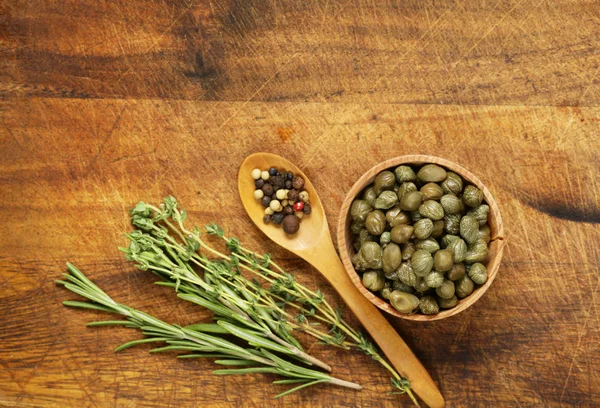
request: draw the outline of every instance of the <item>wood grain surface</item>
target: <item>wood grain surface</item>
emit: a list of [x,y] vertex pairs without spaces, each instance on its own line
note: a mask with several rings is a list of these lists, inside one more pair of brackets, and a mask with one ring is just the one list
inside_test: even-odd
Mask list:
[[209,314],[175,298],[168,289],[152,286],[153,278],[125,261],[117,249],[129,227],[126,211],[139,200],[155,202],[168,194],[176,195],[197,225],[217,221],[252,248],[269,252],[306,284],[321,288],[335,304],[341,301],[318,274],[304,262],[270,243],[249,221],[237,197],[237,167],[250,152],[272,150],[299,165],[319,191],[330,225],[335,225],[343,198],[356,179],[376,163],[403,154],[433,154],[458,163],[478,175],[499,202],[508,242],[497,278],[477,304],[457,316],[434,322],[412,322],[389,318],[435,379],[450,407],[594,407],[600,405],[600,319],[598,300],[600,261],[600,160],[600,4],[596,1],[481,0],[469,1],[410,1],[326,0],[277,2],[272,0],[225,0],[220,2],[175,0],[108,1],[50,0],[35,2],[7,0],[0,7],[0,249],[0,407],[292,407],[375,407],[412,406],[407,397],[387,395],[389,380],[384,370],[364,356],[325,348],[304,338],[305,347],[332,364],[336,376],[364,384],[361,392],[322,386],[277,401],[270,398],[280,390],[267,376],[212,377],[215,365],[208,361],[180,361],[169,355],[150,355],[146,346],[114,354],[113,347],[138,335],[125,329],[84,327],[86,322],[103,316],[61,307],[61,300],[76,298],[53,284],[69,259],[116,299],[181,325],[210,318]]

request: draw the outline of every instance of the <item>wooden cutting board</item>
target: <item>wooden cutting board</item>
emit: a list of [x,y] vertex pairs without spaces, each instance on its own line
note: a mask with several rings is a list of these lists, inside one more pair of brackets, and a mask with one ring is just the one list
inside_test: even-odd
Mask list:
[[508,243],[497,280],[474,307],[450,319],[425,323],[390,320],[427,367],[451,406],[488,406],[591,407],[600,405],[599,229],[600,77],[600,3],[575,1],[371,2],[367,0],[295,2],[265,0],[198,2],[186,0],[129,2],[68,0],[27,3],[10,0],[1,6],[0,35],[0,213],[3,220],[0,249],[0,407],[163,407],[234,406],[375,407],[412,406],[407,396],[389,395],[389,379],[383,369],[363,355],[330,349],[303,339],[307,349],[331,363],[337,376],[364,384],[361,392],[321,386],[276,401],[270,398],[282,390],[267,376],[213,377],[211,361],[178,361],[170,355],[150,355],[146,346],[114,354],[115,346],[139,335],[124,329],[84,327],[102,315],[62,308],[61,300],[76,298],[53,284],[71,260],[116,299],[181,325],[210,318],[208,313],[176,299],[168,289],[152,286],[153,278],[125,261],[116,247],[126,244],[127,210],[139,200],[158,202],[164,195],[175,194],[195,224],[217,222],[252,248],[270,253],[306,284],[324,291],[333,304],[341,301],[313,268],[267,241],[246,217],[236,192],[237,168],[245,156],[254,151],[272,151],[297,163],[318,188],[330,225],[334,225],[345,193],[364,171],[388,157],[416,153],[445,157],[471,170],[490,188],[501,208]]

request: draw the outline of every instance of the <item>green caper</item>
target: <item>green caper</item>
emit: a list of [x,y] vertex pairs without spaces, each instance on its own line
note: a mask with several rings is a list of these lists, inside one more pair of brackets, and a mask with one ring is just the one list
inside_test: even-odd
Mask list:
[[473,244],[469,246],[465,258],[465,263],[470,264],[478,262],[482,262],[485,261],[488,255],[488,247],[486,243],[482,239],[477,239]]
[[390,227],[394,227],[401,224],[410,224],[410,218],[407,213],[402,212],[400,206],[398,205],[389,209],[386,213],[386,219]]
[[433,228],[431,233],[431,237],[437,239],[442,237],[444,232],[444,221],[442,220],[438,220],[433,222]]
[[429,218],[424,218],[414,223],[414,234],[416,238],[420,239],[424,239],[428,238],[431,234],[433,230],[433,222]]
[[374,187],[374,192],[378,195],[383,191],[388,190],[392,190],[394,186],[395,182],[395,176],[392,172],[388,171],[383,171],[376,176],[374,182],[373,189]]
[[484,284],[487,280],[487,269],[483,264],[479,263],[475,263],[470,266],[469,272],[468,270],[468,275],[474,283],[479,284]]
[[447,172],[446,179],[441,183],[441,187],[444,192],[449,194],[453,194],[457,195],[461,193],[463,189],[463,182],[461,177],[457,174],[453,172]]
[[418,210],[414,211],[409,212],[409,215],[412,222],[415,223],[420,220],[424,218],[419,212]]
[[399,200],[402,200],[403,196],[410,192],[417,191],[417,186],[412,182],[403,182],[399,187],[397,193]]
[[489,210],[489,206],[486,204],[482,204],[478,206],[467,212],[467,216],[471,216],[477,220],[479,224],[479,226],[482,226],[486,224],[488,219]]
[[386,223],[385,214],[379,210],[375,210],[368,214],[365,222],[365,226],[369,233],[373,235],[379,235],[384,232],[386,227]]
[[419,304],[419,308],[422,314],[428,315],[435,314],[439,312],[439,307],[434,297],[432,296],[425,296],[420,299]]
[[397,270],[398,273],[397,278],[399,280],[403,283],[409,286],[414,287],[417,283],[417,277],[413,270],[411,265],[407,262],[403,262]]
[[455,289],[457,297],[462,299],[468,296],[473,292],[474,288],[474,284],[472,280],[466,275],[455,282]]
[[478,221],[474,218],[470,216],[465,216],[460,219],[459,229],[461,237],[468,243],[471,244],[475,242],[478,238],[479,225]]
[[424,278],[424,280],[428,287],[432,288],[436,288],[442,285],[444,281],[444,277],[443,273],[436,271],[431,271],[431,272],[427,274]]
[[433,267],[433,258],[430,253],[424,250],[418,250],[413,253],[411,260],[411,265],[415,274],[418,276],[423,277],[427,275],[431,271]]
[[364,192],[362,197],[364,201],[366,201],[372,206],[373,206],[377,197],[377,195],[375,192],[373,187],[368,187]]
[[386,278],[391,279],[388,275],[395,271],[399,266],[402,259],[401,254],[401,250],[400,246],[394,243],[389,243],[383,251],[382,258],[382,264],[383,270],[386,275]]
[[387,245],[391,242],[391,235],[389,231],[385,231],[380,236],[379,244],[383,247]]
[[447,176],[446,171],[441,167],[437,165],[433,164],[427,164],[421,168],[417,174],[417,179],[423,182],[440,182],[444,180]]
[[400,206],[402,210],[407,211],[414,211],[418,209],[422,202],[423,198],[423,194],[418,191],[411,191],[404,194],[400,202]]
[[489,243],[491,239],[491,230],[488,224],[481,226],[480,227],[478,233],[478,238],[483,240],[484,242]]
[[362,278],[362,282],[365,287],[370,290],[374,292],[383,289],[385,283],[385,279],[381,271],[373,270],[369,270],[364,272]]
[[384,209],[386,210],[392,207],[398,203],[398,198],[396,194],[392,191],[385,191],[381,192],[375,201],[374,208],[379,209]]
[[375,239],[375,237],[374,236],[370,234],[366,228],[363,228],[359,233],[359,234],[358,238],[361,245],[362,245],[363,242],[370,241],[374,241]]
[[419,299],[415,296],[411,294],[405,292],[399,291],[393,291],[390,295],[389,301],[395,309],[402,313],[412,313],[419,305]]
[[444,211],[441,205],[437,202],[433,200],[428,200],[424,202],[424,203],[420,205],[418,210],[421,215],[428,218],[432,220],[441,220],[444,216]]
[[462,197],[464,204],[470,207],[474,208],[478,206],[482,203],[483,197],[483,192],[478,188],[472,185],[469,185],[465,187]]
[[459,233],[460,229],[460,225],[461,215],[459,214],[446,214],[443,219],[444,221],[444,229],[448,234],[452,234],[455,235]]
[[361,230],[364,226],[364,223],[356,222],[352,222],[351,226],[351,230],[352,234],[357,235],[359,234]]
[[402,282],[398,280],[394,280],[392,286],[393,290],[397,290],[408,293],[413,293],[414,290],[413,289],[411,286],[407,285]]
[[422,294],[429,292],[431,288],[428,286],[423,277],[417,277],[417,281],[415,285],[414,286],[415,291]]
[[459,238],[450,243],[446,248],[452,253],[454,263],[459,263],[464,261],[466,257],[467,249],[467,245],[464,240]]
[[356,269],[359,269],[360,261],[360,257],[357,252],[357,254],[352,255],[351,261],[353,265]]
[[351,206],[350,210],[350,214],[353,221],[363,223],[365,222],[367,217],[372,210],[372,205],[368,202],[364,200],[354,200]]
[[361,247],[359,252],[360,262],[365,269],[380,269],[382,266],[382,247],[375,242],[367,241],[362,243]]
[[458,214],[462,211],[463,207],[462,201],[456,196],[452,194],[445,194],[440,199],[440,203],[443,209],[445,214]]
[[419,240],[415,242],[415,245],[416,249],[420,249],[425,250],[431,254],[434,254],[441,249],[438,243],[435,239],[431,238],[426,238],[428,239]]
[[449,280],[445,280],[442,284],[442,285],[437,288],[436,289],[436,294],[441,298],[446,299],[450,299],[455,296],[454,295],[455,291],[455,286],[453,281]]
[[445,234],[447,235],[444,235],[441,241],[441,243],[443,248],[447,248],[450,243],[455,241],[456,240],[460,239],[460,237],[456,235],[449,234]]
[[463,277],[466,273],[466,269],[464,264],[462,263],[457,263],[452,266],[451,270],[447,273],[447,277],[449,280],[456,281]]
[[443,272],[449,271],[452,267],[453,263],[453,257],[450,251],[446,249],[443,249],[436,252],[433,257],[434,263],[434,267],[436,271]]
[[383,288],[381,289],[380,293],[381,297],[387,300],[388,300],[390,295],[392,291],[392,286],[390,282],[388,281],[386,281]]
[[416,250],[415,245],[413,242],[408,242],[403,244],[402,245],[402,260],[405,261],[410,259],[415,251]]
[[416,179],[416,175],[414,171],[411,167],[405,165],[401,165],[395,169],[395,175],[398,182],[398,183],[402,183],[410,181],[415,181]]
[[438,298],[438,303],[441,309],[448,309],[452,308],[456,306],[458,302],[458,298],[456,296],[452,296],[450,299]]
[[439,200],[443,195],[443,191],[442,189],[438,184],[434,183],[428,183],[423,186],[422,186],[420,190],[423,194],[424,200]]
[[414,227],[406,224],[402,224],[395,227],[391,229],[391,240],[394,242],[399,244],[408,242],[414,231]]

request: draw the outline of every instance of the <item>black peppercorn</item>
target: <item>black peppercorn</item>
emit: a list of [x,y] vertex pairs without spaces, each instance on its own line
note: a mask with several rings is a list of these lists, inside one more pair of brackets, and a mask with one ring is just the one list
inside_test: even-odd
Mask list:
[[263,179],[256,179],[254,183],[256,188],[259,189],[261,189],[265,183]]
[[278,225],[282,223],[284,219],[284,214],[280,213],[282,212],[276,212],[278,213],[274,213],[271,217],[271,220],[273,223]]
[[292,184],[293,188],[297,190],[301,190],[303,188],[304,184],[305,183],[303,178],[296,176],[298,177],[294,177]]
[[290,180],[286,180],[285,183],[285,188],[289,190],[290,189],[292,189],[292,181]]
[[311,213],[312,209],[309,203],[305,203],[303,209],[303,213],[307,215],[309,215]]
[[273,185],[266,183],[262,186],[262,191],[263,191],[265,196],[269,196],[273,195],[274,191]]
[[265,208],[268,207],[269,207],[271,201],[271,197],[270,197],[266,195],[261,199],[261,203]]
[[283,220],[283,227],[284,231],[288,234],[292,234],[296,233],[299,229],[300,220],[297,216],[293,215],[287,215]]
[[294,203],[298,200],[299,196],[299,192],[297,190],[293,189],[289,191],[287,196],[289,201],[293,203]]
[[264,223],[270,223],[271,219],[271,215],[265,214],[263,218]]
[[272,166],[269,170],[269,175],[272,176],[276,176],[278,172],[277,168],[273,167]]
[[276,191],[281,189],[284,188],[285,184],[285,181],[283,177],[278,175],[276,175],[272,177],[271,176],[270,180],[274,190]]
[[294,212],[294,210],[292,206],[290,205],[288,205],[284,207],[283,212],[286,215],[292,215]]
[[293,174],[294,173],[288,172],[287,172],[286,175],[286,180],[292,181],[294,177]]

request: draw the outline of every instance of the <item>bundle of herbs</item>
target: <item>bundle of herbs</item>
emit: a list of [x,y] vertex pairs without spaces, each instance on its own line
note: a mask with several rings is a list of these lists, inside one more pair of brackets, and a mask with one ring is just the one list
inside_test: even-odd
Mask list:
[[[117,324],[141,330],[146,338],[121,345],[116,351],[135,345],[151,342],[164,342],[168,345],[154,350],[188,352],[179,358],[212,357],[217,364],[238,367],[214,371],[217,375],[234,374],[275,373],[287,378],[273,382],[279,384],[300,384],[277,396],[282,396],[302,388],[321,383],[327,383],[359,389],[359,385],[332,377],[320,371],[298,365],[316,366],[328,371],[332,370],[327,364],[305,352],[293,332],[298,329],[326,344],[346,349],[357,349],[372,357],[391,373],[391,383],[396,393],[407,393],[418,406],[409,384],[382,356],[380,351],[361,333],[349,325],[342,317],[341,310],[330,305],[321,292],[308,289],[272,260],[269,254],[260,255],[244,247],[237,238],[226,236],[222,228],[214,224],[207,224],[205,232],[224,241],[224,250],[217,249],[201,238],[202,232],[197,226],[189,229],[185,226],[186,212],[179,209],[175,198],[167,197],[158,207],[140,201],[130,212],[132,223],[137,229],[127,234],[129,246],[121,249],[138,268],[150,271],[162,279],[157,284],[173,288],[179,297],[208,309],[214,313],[214,322],[182,327],[165,323],[144,313],[116,303],[73,266],[69,264],[65,281],[58,281],[68,289],[89,299],[92,303],[67,301],[64,305],[90,308],[123,315],[128,320],[89,323],[93,326]],[[229,341],[232,337],[245,343],[245,348]]]

